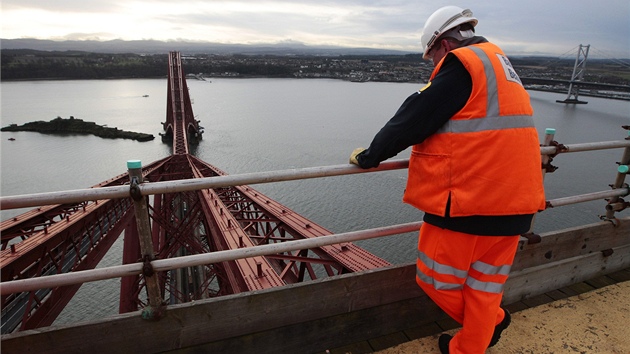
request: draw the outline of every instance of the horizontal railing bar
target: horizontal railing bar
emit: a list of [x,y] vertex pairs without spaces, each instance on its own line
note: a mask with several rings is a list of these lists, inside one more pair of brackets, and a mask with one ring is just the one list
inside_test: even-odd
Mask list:
[[[314,248],[341,243],[350,242],[416,231],[420,229],[422,222],[409,223],[331,235],[244,248],[156,260],[151,262],[154,271],[163,271],[186,267],[217,263],[250,257],[270,255],[284,252]],[[8,294],[69,285],[134,275],[142,274],[143,262],[130,264],[45,276],[4,282],[0,283],[0,295],[4,296]]]
[[617,141],[613,141],[595,142],[587,143],[571,144],[563,145],[564,149],[554,146],[545,146],[541,147],[541,154],[548,155],[558,153],[562,153],[579,152],[600,150],[617,148],[630,147],[630,140],[619,140]]
[[[366,170],[349,164],[293,169],[220,176],[149,183],[140,184],[139,188],[142,195],[170,193],[244,185],[269,183],[294,180],[376,172],[408,168],[409,159],[384,161],[378,167]],[[129,186],[106,187],[21,195],[0,197],[0,210],[12,209],[98,200],[130,197]],[[612,141],[563,145],[565,149],[561,150],[555,146],[541,147],[541,154],[547,154],[564,153],[630,147],[630,140]]]
[[[221,188],[232,186],[278,182],[293,180],[346,175],[402,169],[408,168],[408,160],[394,160],[381,163],[379,167],[366,170],[350,164],[273,171],[188,179],[160,182],[144,183],[138,186],[142,195],[173,193],[205,189]],[[118,186],[42,193],[12,196],[0,197],[0,210],[39,206],[82,202],[95,200],[124,198],[130,196],[130,186]]]
[[556,207],[596,200],[603,199],[611,197],[621,197],[626,196],[630,194],[630,188],[620,188],[612,190],[596,192],[573,196],[559,198],[547,201],[547,207]]
[[50,192],[0,197],[0,210],[4,210],[31,207],[37,207],[47,205],[78,203],[88,201],[126,198],[130,197],[129,186],[115,186],[111,187],[107,187]]

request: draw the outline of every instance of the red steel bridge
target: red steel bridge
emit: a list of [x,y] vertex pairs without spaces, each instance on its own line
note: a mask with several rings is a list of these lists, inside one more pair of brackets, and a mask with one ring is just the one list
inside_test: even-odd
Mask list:
[[[327,235],[332,233],[246,185],[222,188],[162,194],[145,197],[148,207],[149,233],[152,243],[154,260],[284,242]],[[85,270],[95,268],[117,239],[124,234],[122,264],[137,263],[142,259],[140,235],[132,197],[56,205],[42,206],[0,223],[1,244],[0,269],[2,282]],[[302,282],[319,278],[387,266],[387,262],[351,243],[295,251],[165,271],[155,274],[162,304],[174,304]],[[173,155],[141,167],[142,183],[211,177],[225,175],[223,171],[191,155],[188,146],[201,140],[202,132],[194,116],[179,52],[170,52],[169,57],[167,107],[164,140],[172,139]],[[2,295],[1,334],[51,325],[79,289],[81,284]],[[119,312],[124,313],[146,308],[149,304],[147,279],[154,276],[145,274],[121,278]],[[130,173],[125,173],[91,187],[98,188],[130,184]]]

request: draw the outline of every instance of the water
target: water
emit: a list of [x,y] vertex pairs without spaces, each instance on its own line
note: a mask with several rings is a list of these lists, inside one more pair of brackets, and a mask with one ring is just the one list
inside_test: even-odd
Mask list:
[[[353,83],[334,80],[250,79],[212,79],[212,82],[188,80],[194,113],[205,128],[204,137],[195,152],[197,156],[231,174],[344,164],[353,149],[360,146],[367,147],[373,136],[393,114],[408,95],[419,88],[418,84],[386,83]],[[120,80],[5,82],[1,84],[1,126],[71,116],[121,129],[153,134],[157,138],[150,142],[105,139],[89,136],[56,136],[25,132],[1,132],[0,194],[9,195],[86,188],[125,172],[127,159],[139,159],[146,164],[171,154],[170,148],[159,139],[166,113],[166,79],[131,79]],[[252,186],[333,232],[342,232],[421,220],[421,212],[401,202],[407,171],[391,171],[362,175],[258,185]],[[556,128],[556,140],[566,144],[623,139],[628,133],[619,127],[630,123],[630,102],[584,97],[588,105],[565,105],[554,102],[567,95],[530,91],[541,141],[546,128]],[[621,158],[621,149],[559,155],[553,163],[560,168],[545,179],[547,199],[605,190],[615,180],[616,162]],[[118,280],[85,284],[57,320],[58,324],[96,318],[117,313]],[[598,221],[598,215],[604,213],[604,201],[596,201],[549,210],[538,215],[534,231],[539,233]],[[361,246],[393,263],[407,263],[415,260],[416,233],[359,242]],[[98,267],[120,264],[122,244],[119,240]],[[2,220],[24,211],[1,211]],[[395,158],[409,158],[408,150]]]

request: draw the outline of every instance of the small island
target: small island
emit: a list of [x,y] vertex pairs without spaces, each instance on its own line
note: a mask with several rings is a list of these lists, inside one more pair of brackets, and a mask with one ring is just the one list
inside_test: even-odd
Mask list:
[[142,142],[147,141],[151,141],[155,137],[151,134],[139,133],[120,130],[117,128],[111,128],[99,125],[93,122],[88,122],[70,116],[70,118],[66,119],[58,117],[48,122],[42,121],[29,122],[22,125],[12,124],[6,127],[1,128],[0,131],[10,131],[14,132],[21,131],[26,131],[37,132],[45,134],[91,134],[102,138],[115,139],[130,139]]

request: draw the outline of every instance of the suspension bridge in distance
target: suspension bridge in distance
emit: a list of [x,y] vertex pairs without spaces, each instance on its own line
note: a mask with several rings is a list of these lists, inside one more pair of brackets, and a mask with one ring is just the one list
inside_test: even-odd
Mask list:
[[587,102],[579,99],[579,95],[615,99],[630,100],[630,85],[610,84],[584,81],[584,77],[590,46],[580,44],[577,49],[577,53],[571,77],[569,80],[546,78],[522,77],[521,80],[526,89],[553,92],[567,92],[567,98],[564,100],[557,100],[558,103],[573,104],[586,104]]
[[[288,285],[330,276],[384,267],[388,262],[351,243],[323,246],[157,272],[151,270],[150,261],[164,259],[308,239],[331,234],[331,232],[248,186],[235,186],[154,195],[150,197],[106,199],[39,207],[0,223],[2,247],[0,255],[1,281],[5,282],[73,272],[95,268],[117,239],[124,234],[122,264],[128,264],[142,261],[146,265],[142,274],[123,277],[120,285],[119,314],[150,308],[152,317],[165,305],[180,304],[198,300]],[[172,156],[141,166],[138,161],[130,162],[130,171],[95,185],[93,189],[129,185],[131,192],[139,185],[147,183],[225,176],[225,172],[189,154],[189,146],[201,140],[203,132],[194,116],[179,52],[170,52],[169,56],[167,106],[163,140],[172,144]],[[2,334],[50,326],[79,289],[79,284],[2,295]]]

